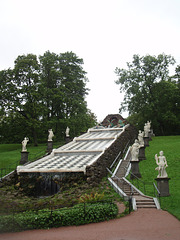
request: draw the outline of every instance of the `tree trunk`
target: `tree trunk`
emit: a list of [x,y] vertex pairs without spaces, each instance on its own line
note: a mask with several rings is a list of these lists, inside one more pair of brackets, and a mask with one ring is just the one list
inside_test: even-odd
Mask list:
[[35,129],[33,127],[32,131],[33,135],[34,146],[38,146],[37,137],[37,133]]

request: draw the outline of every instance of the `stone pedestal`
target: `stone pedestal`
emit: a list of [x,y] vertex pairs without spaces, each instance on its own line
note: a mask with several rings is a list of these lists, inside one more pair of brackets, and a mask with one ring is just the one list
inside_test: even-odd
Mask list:
[[150,141],[152,141],[151,134],[151,130],[148,134],[149,140]]
[[139,156],[138,157],[139,161],[144,160],[146,160],[145,153],[145,146],[141,147],[139,149]]
[[65,139],[66,143],[69,143],[71,141],[69,136],[67,137],[66,135]]
[[47,152],[50,153],[52,152],[53,148],[53,141],[48,141],[47,144]]
[[169,182],[170,178],[158,178],[154,179],[157,181],[157,187],[160,193],[160,196],[168,196],[170,195],[169,190]]
[[29,152],[25,151],[22,151],[21,153],[21,157],[20,164],[22,165],[28,162],[28,156]]
[[144,145],[145,147],[149,146],[149,137],[145,137],[143,138],[144,140]]
[[141,178],[141,175],[139,171],[139,161],[130,161],[131,165],[131,171],[132,173],[130,177],[132,179],[137,178],[135,177]]

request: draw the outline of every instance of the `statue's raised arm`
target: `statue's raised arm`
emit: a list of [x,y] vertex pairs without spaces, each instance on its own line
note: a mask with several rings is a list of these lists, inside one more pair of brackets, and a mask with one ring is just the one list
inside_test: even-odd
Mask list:
[[156,153],[155,156],[156,164],[159,165],[158,161],[158,157]]

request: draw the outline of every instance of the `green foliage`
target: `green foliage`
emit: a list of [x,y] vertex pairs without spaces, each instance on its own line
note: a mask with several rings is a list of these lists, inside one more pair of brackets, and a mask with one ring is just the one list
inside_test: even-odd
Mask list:
[[100,193],[94,192],[96,193],[92,192],[91,194],[85,194],[80,197],[79,200],[80,203],[84,203],[96,201],[100,201],[103,200],[104,196],[104,193],[98,194]]
[[125,69],[116,68],[116,73],[119,78],[116,83],[120,85],[120,90],[125,93],[124,100],[121,105],[121,110],[129,110],[130,116],[128,119],[130,123],[138,125],[141,130],[147,120],[151,120],[153,129],[156,135],[165,135],[180,134],[180,94],[179,87],[177,79],[179,75],[177,74],[171,78],[169,75],[169,66],[174,64],[175,62],[174,58],[169,55],[161,54],[156,57],[148,55],[141,58],[139,55],[134,55],[132,63],[127,63],[127,70]]
[[86,87],[87,80],[86,73],[83,69],[83,59],[79,58],[72,52],[68,52],[59,54],[51,53],[48,50],[44,55],[37,57],[36,55],[30,54],[18,56],[15,62],[14,69],[11,69],[0,71],[0,82],[2,83],[0,87],[0,115],[1,113],[0,128],[1,133],[0,142],[5,143],[3,142],[9,143],[18,142],[27,136],[32,140],[36,146],[39,141],[44,142],[47,138],[47,131],[51,128],[55,134],[57,141],[64,139],[65,135],[65,130],[67,126],[72,130],[70,133],[71,137],[76,136],[96,124],[96,117],[87,109],[87,104],[85,100],[88,90]]
[[75,225],[80,225],[94,222],[98,222],[108,220],[116,217],[118,210],[116,205],[112,203],[95,203],[93,204],[85,204],[87,205],[81,204],[77,205],[71,208],[65,208],[53,211],[48,210],[40,210],[36,212],[31,211],[10,215],[1,216],[0,221],[0,232],[6,232],[26,230],[35,229],[47,229],[53,227],[57,227]]

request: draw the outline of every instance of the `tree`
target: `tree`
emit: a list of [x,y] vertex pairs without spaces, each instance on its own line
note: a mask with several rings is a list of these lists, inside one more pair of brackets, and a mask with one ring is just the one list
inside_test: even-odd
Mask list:
[[[80,115],[82,119],[87,117],[87,105],[85,101],[85,95],[87,94],[86,83],[87,79],[86,74],[82,67],[83,63],[83,59],[79,58],[72,52],[68,52],[57,55],[48,51],[42,56],[40,56],[41,70],[41,74],[43,98],[43,102],[45,103],[47,112],[45,117],[44,115],[44,119],[47,123],[47,125],[51,125],[51,127],[54,127],[55,132],[60,132],[63,136],[67,125],[71,126],[77,130],[75,131],[70,131],[77,135],[79,127],[77,126],[79,121]],[[79,128],[84,128],[82,126]]]
[[41,97],[38,90],[39,82],[39,64],[36,56],[32,54],[28,54],[27,56],[23,55],[18,57],[15,61],[15,66],[13,70],[3,71],[1,73],[1,81],[6,83],[6,93],[1,90],[2,97],[4,98],[2,105],[7,117],[11,116],[15,116],[15,112],[19,114],[23,117],[26,124],[31,131],[33,136],[34,144],[37,145],[37,129],[39,126],[39,122],[41,105],[40,101]]
[[[5,126],[9,131],[13,125],[14,126],[13,130],[14,136],[13,141],[18,140],[22,136],[22,132],[32,139],[37,146],[38,139],[43,139],[47,138],[47,132],[49,128],[53,129],[54,133],[61,137],[56,138],[57,140],[64,138],[64,131],[68,125],[72,130],[72,137],[73,137],[88,128],[94,125],[96,121],[89,112],[85,98],[88,91],[86,87],[87,78],[82,66],[83,60],[70,51],[59,55],[48,51],[38,59],[36,55],[30,54],[19,56],[15,61],[14,69],[11,69],[0,71],[0,101],[1,105],[0,110],[1,115],[0,128],[2,130]],[[21,126],[23,129],[19,134],[15,129],[20,130]],[[10,130],[9,132],[9,140],[13,140],[10,137]],[[2,142],[4,138],[2,135]]]
[[115,72],[119,77],[116,83],[120,85],[120,90],[124,92],[124,100],[121,106],[120,110],[128,110],[130,115],[130,120],[133,119],[133,123],[138,120],[138,127],[143,127],[144,123],[148,120],[152,120],[152,124],[156,134],[170,134],[169,130],[171,129],[174,133],[175,126],[179,123],[179,117],[176,116],[179,107],[179,103],[177,103],[177,97],[179,94],[177,84],[174,80],[170,78],[169,73],[169,66],[174,64],[175,62],[174,58],[169,55],[161,54],[156,57],[148,55],[144,57],[140,57],[139,55],[134,55],[132,63],[127,63],[128,69],[124,69],[116,68]]

